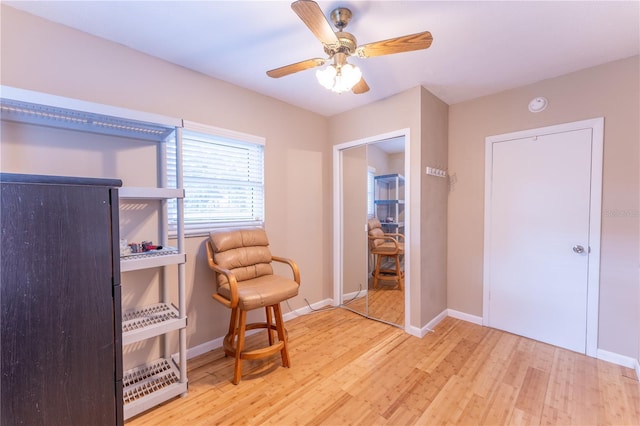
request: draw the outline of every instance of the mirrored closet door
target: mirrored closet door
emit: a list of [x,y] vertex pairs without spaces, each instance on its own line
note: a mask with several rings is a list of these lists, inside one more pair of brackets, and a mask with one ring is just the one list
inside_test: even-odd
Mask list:
[[[343,306],[365,316],[404,328],[405,317],[404,250],[389,256],[378,253],[389,251],[394,252],[393,245],[402,248],[407,227],[405,220],[405,192],[404,177],[405,171],[404,136],[342,149],[339,153],[341,183],[340,188],[341,213],[340,218],[342,265],[341,277]],[[386,250],[376,250],[374,241],[392,247]],[[379,236],[384,233],[383,238],[369,238],[372,233]],[[378,227],[378,231],[369,232],[372,227]],[[376,266],[379,261],[379,272],[376,273]]]
[[363,315],[368,315],[367,303],[368,285],[367,281],[368,261],[368,248],[365,227],[367,220],[367,149],[366,145],[346,149],[342,151],[342,238],[342,266],[342,293],[343,305]]

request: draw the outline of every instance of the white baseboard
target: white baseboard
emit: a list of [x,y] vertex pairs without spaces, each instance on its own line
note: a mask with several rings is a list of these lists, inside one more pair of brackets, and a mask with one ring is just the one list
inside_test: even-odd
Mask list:
[[425,335],[422,334],[422,330],[420,328],[409,325],[408,325],[406,326],[405,327],[405,332],[411,335],[416,337],[421,338]]
[[638,360],[634,359],[634,358],[618,354],[601,349],[597,349],[596,358],[602,360],[609,362],[629,368],[634,368],[637,373],[639,369]]
[[[193,347],[187,349],[187,358],[188,360],[216,349],[222,347],[224,337],[219,337],[214,339]],[[302,315],[310,313],[314,309],[320,309],[324,307],[333,305],[333,299],[325,299],[308,306],[284,313],[283,318],[285,322]],[[245,333],[248,335],[261,331],[259,330],[252,330]],[[175,359],[178,355],[177,353],[172,355]]]
[[423,336],[430,332],[432,332],[435,327],[443,320],[448,316],[448,312],[446,309],[443,311],[434,318],[429,322],[426,325],[422,330],[423,332]]
[[410,325],[404,328],[407,333],[420,338],[424,337],[428,333],[433,331],[433,328],[445,318],[447,317],[447,311],[446,309],[443,311],[426,324],[423,328],[419,328]]
[[327,306],[334,306],[334,300],[329,298],[323,300],[292,311],[287,312],[283,314],[283,318],[285,322],[291,319],[304,315],[311,313],[314,310],[323,308]]
[[473,323],[479,325],[483,325],[483,319],[482,317],[469,314],[451,309],[448,309],[447,312],[450,317],[462,320]]
[[[224,337],[220,337],[201,344],[187,349],[187,358],[188,360],[211,351],[221,347],[223,342]],[[173,354],[174,360],[178,355],[178,353]]]
[[635,364],[635,368],[636,376],[638,379],[639,382],[640,380],[640,360],[636,360]]
[[363,289],[365,290],[361,290],[345,294],[342,295],[342,299],[343,303],[347,302],[353,299],[364,297],[367,295],[368,291],[367,289]]

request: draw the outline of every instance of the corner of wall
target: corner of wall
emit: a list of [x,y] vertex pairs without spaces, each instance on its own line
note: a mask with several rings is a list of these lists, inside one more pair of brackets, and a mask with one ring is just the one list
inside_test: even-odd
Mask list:
[[420,176],[420,216],[421,230],[420,234],[421,256],[421,281],[423,290],[420,294],[421,301],[422,323],[429,321],[447,309],[447,238],[448,180],[438,177],[426,174],[425,167],[432,167],[446,171],[448,162],[448,112],[449,106],[422,86],[420,92],[420,163],[418,175]]

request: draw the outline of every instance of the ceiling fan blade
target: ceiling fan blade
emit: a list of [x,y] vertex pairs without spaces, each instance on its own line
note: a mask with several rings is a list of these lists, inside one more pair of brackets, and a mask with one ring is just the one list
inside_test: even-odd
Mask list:
[[353,85],[352,92],[355,94],[362,94],[368,92],[370,89],[363,76],[363,78],[354,86]]
[[291,64],[268,71],[267,70],[267,75],[273,78],[278,78],[311,68],[317,67],[322,65],[327,61],[324,59],[318,58],[310,59],[296,63]]
[[429,48],[433,40],[431,33],[427,31],[419,33],[413,34],[367,44],[358,47],[356,52],[359,57],[365,58],[392,54]]
[[290,5],[293,10],[301,19],[316,37],[325,45],[335,45],[339,43],[338,39],[331,26],[318,4],[314,1],[308,0],[299,0],[294,2]]

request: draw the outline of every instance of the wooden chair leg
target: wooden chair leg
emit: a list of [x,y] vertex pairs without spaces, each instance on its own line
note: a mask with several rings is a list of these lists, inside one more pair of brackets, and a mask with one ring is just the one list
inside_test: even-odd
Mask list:
[[274,343],[274,338],[273,331],[271,327],[272,323],[273,325],[273,320],[272,315],[271,306],[267,306],[266,308],[265,306],[266,316],[267,332],[268,336],[269,346],[273,345]]
[[290,359],[288,351],[288,346],[286,332],[283,319],[281,308],[279,303],[272,306],[274,311],[275,318],[277,331],[278,335],[278,339],[283,342],[283,346],[281,352],[282,363],[284,367],[290,367]]
[[395,255],[396,276],[397,275],[398,286],[400,290],[403,290],[403,274],[400,265],[399,255]]
[[237,314],[238,308],[232,308],[231,312],[230,321],[229,327],[227,336],[228,335],[234,335],[237,327],[237,321],[238,319]]
[[381,263],[382,255],[378,254],[376,256],[376,265],[374,273],[374,279],[373,288],[377,288],[380,271],[381,267]]
[[245,334],[246,328],[246,322],[247,312],[243,310],[239,310],[239,321],[237,333],[237,345],[235,349],[235,364],[233,384],[237,385],[241,378],[242,359],[241,356],[244,349]]
[[225,349],[225,357],[232,354],[231,349],[235,347],[235,343],[236,339],[238,323],[238,308],[232,308],[229,323],[228,333],[225,337],[226,344],[224,345]]

